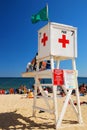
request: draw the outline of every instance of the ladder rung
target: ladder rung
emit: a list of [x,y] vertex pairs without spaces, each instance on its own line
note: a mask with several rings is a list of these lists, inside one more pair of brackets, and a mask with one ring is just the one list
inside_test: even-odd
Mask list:
[[[48,97],[50,96],[44,98],[46,98],[49,100],[53,100],[53,97]],[[35,96],[38,98],[43,98],[45,97],[43,96]]]
[[42,86],[53,86],[53,84],[39,84]]
[[55,110],[50,110],[39,107],[35,106],[32,107],[36,109],[37,109],[48,112],[49,113],[53,113],[54,111]]
[[35,84],[33,85],[40,86],[40,85],[43,86],[47,86],[52,87],[54,85],[52,84]]

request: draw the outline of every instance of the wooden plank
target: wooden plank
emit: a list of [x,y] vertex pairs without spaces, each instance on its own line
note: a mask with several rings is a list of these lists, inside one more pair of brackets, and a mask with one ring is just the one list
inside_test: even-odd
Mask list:
[[44,70],[42,71],[38,71],[26,72],[22,73],[22,77],[31,77],[35,78],[35,77],[38,73],[38,78],[52,78],[52,74],[51,70]]
[[33,107],[36,109],[37,109],[48,112],[48,113],[52,113],[53,115],[54,110],[49,109],[51,110],[48,109],[47,111],[47,109],[36,106]]
[[33,77],[33,79],[36,75],[36,71],[31,71],[33,72],[24,72],[22,73],[22,77]]

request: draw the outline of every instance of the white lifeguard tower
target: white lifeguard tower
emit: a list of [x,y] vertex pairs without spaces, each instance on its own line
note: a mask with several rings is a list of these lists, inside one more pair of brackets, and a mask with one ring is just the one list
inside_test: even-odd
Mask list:
[[[66,109],[67,106],[69,101],[73,108],[75,112],[78,119],[78,123],[80,124],[82,123],[82,119],[80,107],[79,93],[78,90],[78,83],[77,78],[78,74],[76,68],[76,64],[75,59],[77,56],[77,28],[76,28],[72,26],[50,22],[45,26],[43,27],[38,31],[38,49],[37,64],[37,68],[36,72],[31,72],[23,73],[22,76],[25,77],[34,77],[35,79],[35,87],[34,98],[33,113],[34,117],[35,115],[36,109],[38,109],[46,111],[54,114],[55,116],[55,126],[57,130],[61,125]],[[57,86],[60,85],[66,94],[66,98],[63,106],[60,115],[58,115],[58,110],[57,93]],[[52,86],[53,88],[53,96],[52,101],[53,99],[54,108],[50,110],[50,106],[48,100],[49,97],[46,97],[42,88],[42,86]],[[37,88],[38,86],[41,91],[43,98],[45,101],[48,108],[47,110],[38,106],[36,106],[37,98]],[[71,60],[72,62],[72,70],[60,70],[60,62],[64,60]],[[51,65],[51,69],[40,71],[39,68],[39,63],[45,60],[50,60]],[[71,97],[71,94],[73,89],[75,89],[76,90],[77,104],[78,107],[76,108]],[[50,84],[42,84],[39,79],[45,79],[43,78],[48,78],[52,79],[52,83]],[[56,62],[56,66],[55,67],[54,62]]]

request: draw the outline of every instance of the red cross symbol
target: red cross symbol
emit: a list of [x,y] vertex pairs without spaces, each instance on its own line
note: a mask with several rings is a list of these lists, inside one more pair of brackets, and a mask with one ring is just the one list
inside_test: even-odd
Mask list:
[[66,39],[66,35],[62,35],[62,38],[57,40],[59,41],[57,42],[62,43],[62,47],[65,48],[66,48],[66,44],[69,44],[69,40]]
[[46,33],[45,34],[44,32],[43,37],[41,40],[41,44],[42,42],[43,46],[46,46],[46,41],[48,40],[48,36],[47,38]]

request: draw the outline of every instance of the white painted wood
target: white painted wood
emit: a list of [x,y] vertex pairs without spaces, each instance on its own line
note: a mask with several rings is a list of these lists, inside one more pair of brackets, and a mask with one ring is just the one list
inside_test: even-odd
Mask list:
[[35,78],[36,74],[38,75],[38,78],[52,78],[52,72],[49,68],[49,70],[35,71],[22,73],[22,77],[31,77]]
[[[60,56],[61,58],[66,57],[71,57],[69,58],[77,57],[77,40],[75,39],[77,36],[77,28],[75,28],[75,27],[62,24],[55,23],[51,22],[49,22],[49,23],[40,29],[38,31],[38,58],[46,57],[50,55],[56,56]],[[64,45],[59,41],[59,39],[63,39],[64,40],[63,42],[66,44]],[[45,43],[43,39],[45,38]],[[64,42],[67,42],[68,39],[68,43],[66,43]]]
[[61,60],[57,60],[57,69],[59,69],[60,61]]
[[38,75],[36,75],[35,79],[34,92],[34,96],[33,105],[34,107],[33,106],[33,116],[35,116],[36,112],[36,110],[34,108],[36,106],[36,103],[37,99],[36,101],[37,96],[36,98],[37,94],[37,84],[36,86]]
[[65,102],[60,115],[59,119],[58,119],[56,128],[60,127],[61,125],[62,120],[64,116],[68,103],[72,92],[72,90],[69,90],[69,92],[67,94]]
[[[73,109],[76,114],[77,117],[78,115],[78,111],[75,105],[74,104],[74,103],[71,97],[70,98],[70,104],[72,105]],[[67,95],[67,90],[64,85],[62,87],[66,95]]]
[[[77,56],[77,28],[70,26],[65,25],[56,23],[50,23],[49,21],[49,23],[38,31],[38,48],[37,65],[37,70],[32,72],[28,72],[22,73],[22,77],[34,77],[35,79],[35,88],[34,95],[33,110],[33,114],[35,117],[36,109],[38,109],[43,110],[47,112],[53,113],[55,117],[55,124],[56,130],[60,127],[61,127],[61,124],[68,105],[69,100],[70,102],[70,103],[74,110],[78,119],[79,123],[83,123],[82,118],[80,106],[80,102],[78,89],[77,74],[75,79],[76,86],[75,91],[76,89],[77,104],[78,110],[75,106],[71,97],[72,89],[68,89],[70,90],[67,92],[67,88],[63,88],[63,85],[62,87],[64,90],[66,94],[66,98],[61,112],[59,116],[58,110],[58,106],[57,93],[57,85],[54,85],[53,82],[53,71],[55,67],[54,65],[54,61],[58,62],[57,63],[56,69],[59,69],[60,62],[63,60],[67,60],[68,59],[72,60],[72,66],[73,70],[76,70],[76,64],[75,59]],[[50,99],[47,97],[46,97],[43,91],[42,85],[43,86],[52,86],[53,88],[53,97],[50,98],[51,99],[53,100],[53,109],[51,109],[51,108],[48,101]],[[36,106],[37,97],[37,88],[38,86],[41,91],[43,100],[44,100],[46,104],[48,109],[45,109],[38,106]],[[51,68],[52,69],[48,70],[39,71],[39,62],[46,60],[51,60]],[[39,79],[43,79],[41,78],[51,78],[52,80],[52,84],[40,84]],[[59,39],[63,39],[61,38],[65,38],[65,40],[69,40],[69,44],[65,45],[65,47],[61,44]],[[42,40],[45,35],[46,39],[46,42],[43,43],[43,40]]]
[[[57,124],[58,114],[58,108],[57,95],[57,86],[55,85],[53,85],[53,99],[54,109],[55,121],[55,126]],[[54,60],[52,55],[51,58],[51,67],[53,73],[54,65]],[[53,83],[53,77],[52,79],[52,85]]]
[[[84,123],[83,122],[81,112],[80,104],[79,93],[78,87],[77,74],[75,79],[77,80],[75,80],[76,84],[76,93],[77,101],[78,113],[78,117],[77,117],[80,124]],[[73,70],[76,70],[76,65],[75,58],[73,58],[72,61],[73,66]]]
[[[62,87],[64,90],[66,94],[66,99],[64,105],[60,114],[59,116],[58,113],[58,108],[57,93],[57,86],[55,85],[53,85],[53,78],[52,74],[53,76],[54,62],[54,58],[53,56],[49,57],[51,58],[51,70],[46,70],[38,72],[40,71],[37,71],[38,78],[45,78],[45,76],[51,78],[52,80],[52,84],[41,84],[37,81],[38,79],[36,81],[37,87],[38,85],[40,89],[43,96],[40,98],[43,98],[48,108],[47,110],[43,108],[38,107],[36,106],[36,102],[35,100],[34,102],[34,110],[38,109],[43,110],[47,112],[48,112],[48,111],[53,113],[55,116],[55,126],[57,130],[60,126],[61,127],[62,120],[66,111],[67,105],[68,105],[68,101],[70,101],[71,106],[72,105],[74,112],[75,112],[79,122],[80,123],[84,122],[82,120],[82,119],[80,107],[80,103],[78,90],[77,87],[78,89],[77,78],[77,74],[76,77],[76,96],[77,98],[78,110],[74,104],[73,99],[72,101],[71,94],[72,90],[68,90],[70,91],[68,93],[66,88],[62,86]],[[48,98],[44,96],[44,92],[43,91],[42,86],[53,86],[53,98]],[[48,100],[51,99],[51,100],[53,99],[54,108],[52,109],[51,110]],[[76,66],[75,59],[71,59],[72,61],[73,70],[76,70]],[[57,60],[57,68],[59,68],[60,62],[60,60]],[[36,100],[37,96],[35,96],[36,98],[34,99]],[[51,76],[46,76],[49,75]],[[42,75],[44,76],[41,76]]]

